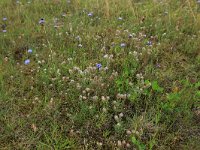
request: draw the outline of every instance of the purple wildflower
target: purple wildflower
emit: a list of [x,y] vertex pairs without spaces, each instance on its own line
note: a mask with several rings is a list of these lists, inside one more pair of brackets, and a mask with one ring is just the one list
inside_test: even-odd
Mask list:
[[119,45],[123,48],[126,47],[126,43],[122,43]]
[[8,19],[5,17],[4,16],[2,20],[5,21]]
[[30,59],[26,59],[24,62],[25,66],[26,65],[30,64]]
[[161,65],[157,63],[156,66],[158,68],[162,67],[161,66]]
[[74,38],[78,41],[81,41],[81,37],[79,36],[78,36]]
[[3,29],[2,32],[5,33],[8,31],[5,29]]
[[148,41],[147,44],[148,46],[152,46],[152,42],[150,41]]
[[28,53],[32,53],[32,49],[28,49]]
[[87,16],[92,17],[93,16],[93,12],[91,12],[87,14],[89,15]]
[[97,64],[96,65],[97,69],[100,69],[102,66],[103,65],[99,63]]
[[45,22],[45,21],[42,17],[39,21],[39,24],[43,25]]

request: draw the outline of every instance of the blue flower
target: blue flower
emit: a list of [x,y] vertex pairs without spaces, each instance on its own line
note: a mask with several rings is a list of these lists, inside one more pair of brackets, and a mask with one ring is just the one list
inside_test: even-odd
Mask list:
[[5,29],[1,31],[4,33],[6,33],[8,31]]
[[25,66],[26,65],[30,64],[30,59],[26,59],[24,62]]
[[93,12],[91,12],[87,14],[89,15],[87,16],[92,17],[93,16]]
[[126,43],[122,43],[119,45],[123,48],[126,47]]
[[151,46],[152,44],[151,40],[150,42],[149,40],[147,43],[148,46]]
[[39,24],[43,25],[45,22],[45,21],[42,17],[39,21]]
[[96,65],[97,69],[100,69],[102,66],[103,65],[99,63],[97,64]]
[[32,49],[28,49],[28,53],[32,53]]
[[162,66],[160,64],[156,64],[156,67],[159,68]]
[[8,19],[5,17],[1,20],[6,21]]
[[81,37],[79,36],[78,36],[74,38],[78,41],[81,41]]

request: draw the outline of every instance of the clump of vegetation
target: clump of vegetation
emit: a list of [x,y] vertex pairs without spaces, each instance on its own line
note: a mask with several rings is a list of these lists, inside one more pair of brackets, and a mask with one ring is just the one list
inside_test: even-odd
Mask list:
[[0,57],[0,149],[132,149],[146,150],[151,149],[199,149],[200,131],[200,48],[200,15],[198,11],[198,3],[191,0],[82,0],[20,0],[16,1],[10,0],[0,0],[1,14]]

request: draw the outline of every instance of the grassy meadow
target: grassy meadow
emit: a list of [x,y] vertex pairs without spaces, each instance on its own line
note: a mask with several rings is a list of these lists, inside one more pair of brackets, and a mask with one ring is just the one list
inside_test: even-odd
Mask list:
[[0,37],[0,150],[63,150],[67,149],[78,150],[124,150],[199,150],[200,132],[200,3],[195,0],[17,0],[0,0],[0,22],[1,26]]

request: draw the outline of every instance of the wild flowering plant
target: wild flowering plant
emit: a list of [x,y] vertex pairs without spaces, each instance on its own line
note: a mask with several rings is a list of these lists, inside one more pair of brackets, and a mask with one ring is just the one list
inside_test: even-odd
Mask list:
[[42,17],[39,21],[40,26],[41,25],[44,25],[45,23],[44,17],[43,19]]
[[34,51],[32,49],[27,49],[29,50],[26,52],[31,53]]
[[99,64],[96,64],[97,69],[100,70],[102,68],[102,64],[98,63]]
[[26,65],[30,64],[30,59],[26,59],[24,62],[25,66]]

